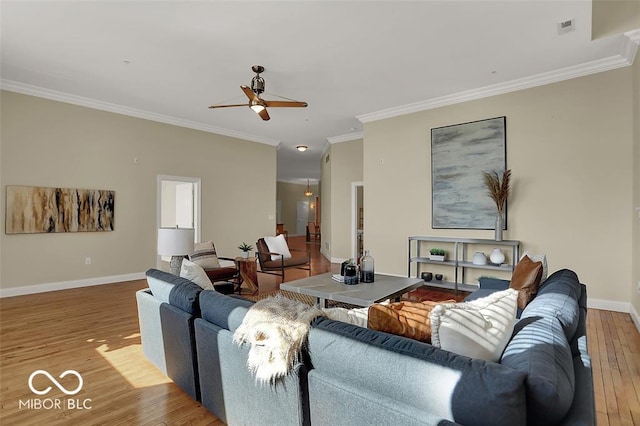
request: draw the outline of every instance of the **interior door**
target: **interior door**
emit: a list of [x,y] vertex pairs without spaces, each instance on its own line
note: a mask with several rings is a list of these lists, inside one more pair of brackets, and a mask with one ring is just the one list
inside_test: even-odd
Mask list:
[[309,220],[309,201],[297,201],[297,220],[296,235],[306,235],[306,227]]

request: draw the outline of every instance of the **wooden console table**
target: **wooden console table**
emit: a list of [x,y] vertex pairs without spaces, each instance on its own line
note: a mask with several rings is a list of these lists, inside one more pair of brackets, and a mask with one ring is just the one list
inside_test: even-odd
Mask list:
[[237,264],[239,269],[240,275],[244,283],[246,283],[253,295],[258,292],[257,264],[257,258],[255,257],[241,258],[243,257],[236,257],[235,260]]

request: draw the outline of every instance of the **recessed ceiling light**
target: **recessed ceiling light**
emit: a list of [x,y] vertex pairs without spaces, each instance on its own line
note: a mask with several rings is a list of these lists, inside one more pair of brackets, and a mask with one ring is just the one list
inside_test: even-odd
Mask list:
[[303,152],[307,150],[308,148],[308,146],[304,145],[299,145],[295,147],[297,148],[296,149],[301,152]]

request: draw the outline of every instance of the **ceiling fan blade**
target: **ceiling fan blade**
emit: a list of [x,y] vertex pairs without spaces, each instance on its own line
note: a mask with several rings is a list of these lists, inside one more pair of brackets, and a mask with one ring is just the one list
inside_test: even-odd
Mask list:
[[257,114],[262,118],[262,120],[266,121],[270,120],[270,117],[266,109],[267,108],[263,109]]
[[236,107],[247,106],[248,104],[244,103],[246,104],[239,104],[221,105],[214,105],[207,107],[210,108],[221,108]]
[[252,90],[250,87],[243,85],[241,86],[240,86],[242,90],[251,102],[252,101],[256,101],[260,99]]
[[266,101],[267,100],[264,101],[267,107],[306,107],[309,105],[305,102],[291,101]]

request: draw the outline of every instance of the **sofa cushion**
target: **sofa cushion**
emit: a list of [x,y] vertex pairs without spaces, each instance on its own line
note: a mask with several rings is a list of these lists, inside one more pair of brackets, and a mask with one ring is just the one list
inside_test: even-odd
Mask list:
[[578,326],[580,315],[578,301],[580,300],[582,291],[577,275],[573,271],[566,269],[558,271],[551,275],[539,289],[536,297],[526,308],[522,314],[522,318],[529,317],[534,317],[557,318],[561,325],[564,333],[568,341],[572,340]]
[[309,335],[309,354],[315,371],[330,375],[356,388],[365,388],[372,393],[382,395],[393,395],[404,403],[453,420],[461,424],[492,425],[521,425],[525,422],[523,406],[525,401],[524,386],[525,374],[497,364],[455,354],[415,340],[363,328],[323,317],[318,317],[312,323],[312,329]]
[[514,327],[517,304],[518,292],[512,288],[502,291],[496,292],[484,298],[462,303],[449,303],[437,304],[430,313],[432,329],[432,345],[459,354],[490,361],[498,361],[511,336]]
[[152,268],[146,271],[146,276],[149,287],[154,297],[160,301],[165,303],[169,303],[169,294],[175,285],[189,281],[184,278],[171,274],[167,272]]
[[220,268],[220,265],[215,247],[212,241],[206,241],[208,242],[194,244],[194,251],[189,254],[189,259],[195,263],[199,265],[204,269],[215,268]]
[[205,272],[202,267],[195,263],[185,258],[182,263],[180,272],[180,276],[189,280],[201,287],[203,289],[213,289],[213,285]]
[[195,316],[200,316],[199,300],[198,299],[199,294],[202,290],[202,288],[196,284],[190,281],[186,281],[174,286],[169,295],[169,303],[174,306],[182,310]]
[[535,297],[542,275],[542,262],[534,262],[525,255],[517,264],[510,282],[510,287],[514,289],[518,290],[518,307],[524,309],[529,302]]
[[241,298],[227,295],[214,291],[207,290],[200,293],[200,306],[202,318],[220,327],[234,332],[241,324],[249,308],[254,302]]
[[369,329],[381,331],[410,338],[428,343],[430,343],[432,331],[430,316],[432,310],[438,303],[455,303],[455,299],[441,302],[428,301],[418,302],[405,301],[386,304],[374,304],[369,307],[368,314],[368,322],[367,326]]
[[555,317],[546,317],[537,316],[523,318],[516,324],[514,335],[505,350],[501,360],[501,364],[527,374],[526,387],[528,425],[542,425],[555,424],[565,417],[572,404],[575,386],[575,380],[572,356],[570,348],[560,323]]

